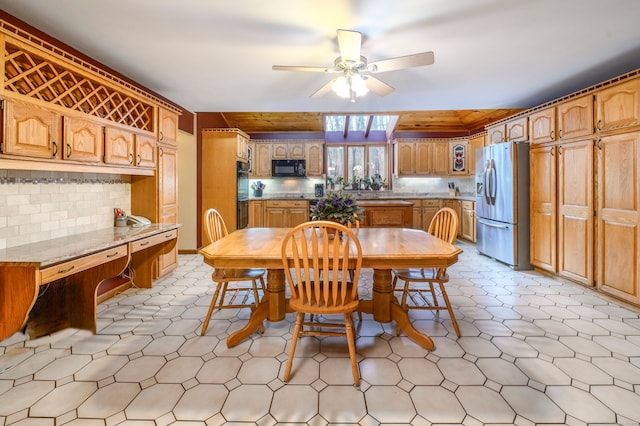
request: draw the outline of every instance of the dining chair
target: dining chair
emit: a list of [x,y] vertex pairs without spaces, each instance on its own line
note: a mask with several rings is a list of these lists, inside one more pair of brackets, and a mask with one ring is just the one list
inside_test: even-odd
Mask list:
[[[208,326],[211,316],[215,308],[224,309],[254,307],[259,300],[258,285],[258,281],[264,295],[265,290],[264,276],[266,272],[265,269],[251,268],[253,269],[227,269],[215,268],[212,274],[212,279],[216,286],[207,315],[202,326],[201,335],[204,335]],[[204,215],[204,225],[207,236],[210,243],[215,242],[229,234],[224,221],[220,213],[215,208],[209,208]],[[246,282],[251,280],[251,287],[245,286],[229,286],[230,283]],[[230,299],[230,303],[226,304],[224,303],[227,292],[232,292],[236,295]],[[253,292],[253,299],[254,303],[248,303],[249,294]],[[240,297],[240,293],[244,293],[240,303],[232,303],[237,302],[236,298]]]
[[[288,306],[297,313],[288,360],[285,369],[283,379],[286,383],[289,379],[297,342],[302,335],[321,336],[346,336],[355,387],[359,386],[360,380],[355,348],[355,332],[352,315],[358,308],[358,282],[362,261],[362,250],[359,240],[352,230],[341,224],[329,221],[311,221],[299,225],[287,233],[282,243],[281,252],[286,278],[291,294]],[[343,314],[343,321],[323,319],[322,315]],[[354,269],[354,280],[348,278],[348,269]],[[329,234],[329,230],[335,230],[333,239]],[[310,316],[309,321],[304,320],[306,313]]]
[[[445,268],[410,268],[408,269],[394,269],[392,285],[395,291],[402,291],[401,305],[404,310],[416,309],[435,310],[437,314],[441,310],[447,310],[449,314],[457,336],[460,337],[460,331],[444,285],[450,280]],[[428,230],[430,234],[451,244],[455,242],[457,236],[459,220],[456,211],[445,206],[437,212],[430,223]],[[437,282],[444,305],[439,303],[435,286]],[[411,286],[410,283],[428,283],[427,287]],[[405,282],[403,287],[398,284],[399,279]],[[411,304],[407,303],[407,299],[411,300]]]

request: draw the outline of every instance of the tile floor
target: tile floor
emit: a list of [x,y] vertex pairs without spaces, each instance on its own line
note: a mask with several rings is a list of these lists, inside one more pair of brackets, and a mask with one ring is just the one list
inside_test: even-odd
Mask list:
[[[204,338],[198,334],[211,297],[210,269],[198,255],[181,256],[179,268],[149,289],[130,289],[99,306],[99,334],[68,330],[27,342],[19,333],[0,343],[0,426],[207,425],[233,424],[380,425],[504,425],[565,424],[569,425],[606,424],[637,425],[640,421],[640,317],[637,311],[618,305],[580,286],[561,282],[532,272],[517,272],[477,254],[471,244],[459,243],[465,251],[450,273],[449,291],[463,335],[457,340],[445,311],[437,319],[428,311],[411,311],[416,327],[433,336],[437,348],[430,353],[403,336],[396,336],[394,324],[378,324],[367,314],[359,325],[357,345],[362,385],[354,388],[344,340],[305,337],[299,345],[291,382],[285,385],[281,380],[294,315],[279,323],[267,323],[264,335],[257,334],[231,350],[224,343],[228,334],[243,325],[249,313],[247,309],[217,311]],[[363,273],[362,298],[370,296],[371,272]]]

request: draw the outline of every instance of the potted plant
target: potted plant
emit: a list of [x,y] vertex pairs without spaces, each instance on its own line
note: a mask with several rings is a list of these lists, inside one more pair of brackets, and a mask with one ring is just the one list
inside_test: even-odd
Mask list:
[[266,185],[259,180],[255,182],[254,181],[251,185],[252,190],[253,188],[254,196],[257,197],[262,197],[263,193],[263,191],[266,187]]
[[370,185],[372,190],[380,190],[385,187],[387,183],[386,179],[383,179],[380,174],[376,173],[371,178],[371,183]]
[[325,197],[319,201],[311,210],[311,220],[325,220],[334,221],[346,225],[361,220],[361,213],[365,210],[360,207],[352,196],[342,191],[329,191]]

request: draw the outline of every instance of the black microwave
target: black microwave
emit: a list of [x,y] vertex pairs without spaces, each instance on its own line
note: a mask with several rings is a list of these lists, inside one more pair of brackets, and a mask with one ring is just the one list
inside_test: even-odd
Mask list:
[[272,160],[272,177],[306,177],[306,164],[305,160]]

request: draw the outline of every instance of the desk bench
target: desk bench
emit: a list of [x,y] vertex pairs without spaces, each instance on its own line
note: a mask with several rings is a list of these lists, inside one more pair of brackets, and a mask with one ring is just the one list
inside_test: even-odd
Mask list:
[[168,253],[176,245],[179,225],[154,224],[138,228],[128,227],[104,229],[0,250],[0,341],[20,330],[27,333],[32,339],[69,327],[84,329],[96,332],[96,295],[98,287],[103,280],[119,276],[128,266],[135,271],[135,285],[139,287],[151,287],[154,276],[154,264],[159,255]]

